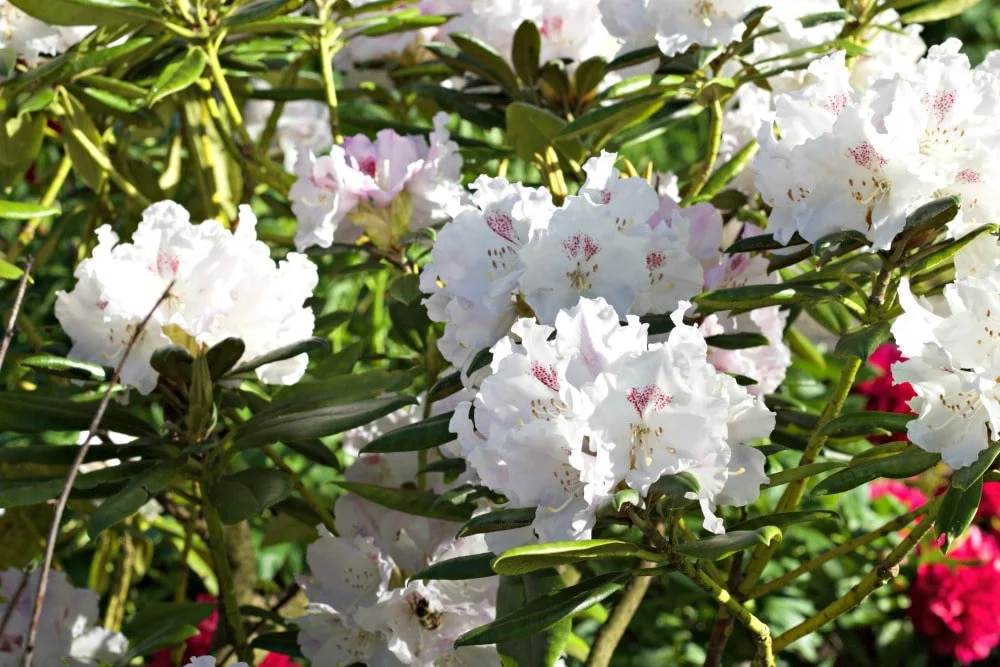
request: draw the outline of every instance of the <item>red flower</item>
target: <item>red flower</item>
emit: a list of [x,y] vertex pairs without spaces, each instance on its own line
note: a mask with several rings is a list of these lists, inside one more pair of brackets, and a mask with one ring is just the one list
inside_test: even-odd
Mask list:
[[907,484],[900,480],[886,479],[881,479],[870,483],[869,488],[869,496],[871,500],[888,495],[893,496],[909,510],[914,510],[923,505],[927,499],[924,493],[918,488]]
[[[895,362],[905,360],[894,343],[885,343],[877,348],[867,361],[879,372],[878,376],[862,382],[856,386],[855,392],[867,397],[866,409],[872,411],[912,413],[907,402],[916,395],[909,383],[894,384],[890,366]],[[903,441],[907,439],[906,434],[896,434],[891,436],[874,436],[870,439],[878,444],[896,440]]]
[[[216,609],[211,615],[198,625],[198,634],[187,640],[182,665],[187,664],[192,658],[211,654],[211,642],[219,622],[219,613]],[[290,657],[280,654],[270,653],[257,667],[297,667]],[[156,653],[148,667],[174,667],[174,662],[172,658],[173,648]],[[203,594],[197,596],[197,602],[216,602],[215,598]]]
[[960,544],[954,549],[948,558],[960,561],[976,561],[976,565],[925,564],[918,566],[916,578],[910,590],[911,605],[909,614],[915,629],[930,639],[933,652],[953,656],[963,665],[987,658],[1000,641],[1000,549],[994,536],[973,526]]
[[996,517],[1000,517],[1000,482],[986,482],[983,487],[983,491],[981,501],[977,513],[977,518],[988,521]]

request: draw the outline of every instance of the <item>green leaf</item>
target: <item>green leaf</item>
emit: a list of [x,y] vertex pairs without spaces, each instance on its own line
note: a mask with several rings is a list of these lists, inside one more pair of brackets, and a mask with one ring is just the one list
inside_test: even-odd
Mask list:
[[[57,466],[68,466],[74,461],[79,451],[75,444],[57,445],[48,445],[34,443],[26,446],[0,446],[0,463],[36,463]],[[84,459],[84,463],[136,457],[153,458],[163,454],[163,448],[151,440],[140,440],[121,445],[98,442],[94,440]]]
[[236,367],[228,375],[233,375],[251,371],[267,364],[296,357],[301,354],[306,354],[319,349],[330,350],[330,345],[327,340],[318,338],[309,338],[301,341],[281,347]]
[[951,486],[958,489],[969,489],[979,481],[991,468],[1000,453],[1000,443],[994,443],[981,452],[977,459],[973,464],[955,471],[952,477]]
[[153,496],[168,488],[175,475],[179,473],[187,461],[186,456],[172,460],[157,462],[153,467],[134,477],[124,488],[102,502],[92,514],[87,527],[87,533],[92,538],[137,512]]
[[221,478],[209,489],[209,500],[216,506],[223,523],[232,525],[262,514],[266,509],[288,497],[292,489],[292,483],[288,475],[278,470],[267,468],[250,468]]
[[961,208],[961,199],[956,196],[947,196],[927,203],[921,206],[915,211],[907,216],[904,229],[919,228],[923,230],[929,230],[939,228],[943,226],[957,215]]
[[731,527],[731,530],[754,530],[767,526],[773,526],[783,530],[788,526],[799,523],[833,519],[841,522],[841,517],[837,512],[830,510],[808,510],[801,511],[780,512],[753,518],[743,521]]
[[52,25],[67,26],[84,26],[89,25],[110,26],[159,19],[159,14],[145,3],[133,0],[10,0],[11,4],[32,16]]
[[560,131],[558,136],[562,138],[575,137],[598,130],[607,131],[620,130],[632,123],[648,117],[663,106],[666,98],[663,93],[654,93],[629,99],[606,106],[598,107],[581,115],[568,124]]
[[741,332],[739,333],[719,334],[706,337],[706,343],[710,346],[727,350],[738,350],[770,345],[770,341],[765,335],[758,333]]
[[979,227],[966,234],[959,239],[945,242],[933,247],[924,257],[913,264],[911,270],[913,276],[936,268],[951,259],[955,254],[985,233],[995,234],[998,228],[996,224],[988,224]]
[[32,369],[44,374],[80,380],[104,381],[107,377],[106,370],[98,364],[55,356],[42,354],[28,357],[20,361],[19,365]]
[[189,350],[179,345],[169,345],[154,351],[150,358],[150,365],[164,378],[186,386],[190,381],[195,361]]
[[977,481],[966,489],[962,489],[952,486],[945,492],[935,523],[935,532],[938,536],[945,535],[945,542],[943,546],[944,554],[964,534],[976,516],[981,500],[983,488],[983,480],[981,476]]
[[727,254],[733,254],[769,250],[773,250],[795,245],[801,245],[807,242],[796,233],[790,241],[786,244],[782,244],[773,238],[773,234],[761,234],[740,239],[736,241],[725,249],[723,252]]
[[699,312],[706,314],[727,310],[748,310],[778,305],[787,305],[809,303],[815,303],[833,298],[833,294],[828,290],[807,286],[795,286],[787,284],[759,284],[713,290],[701,294],[693,298],[698,307]]
[[2,260],[0,260],[0,280],[19,280],[24,275],[24,271],[19,267]]
[[136,658],[148,655],[165,648],[172,648],[182,644],[185,640],[198,633],[197,626],[207,619],[218,607],[213,603],[177,603],[153,602],[142,606],[129,623],[122,629],[129,642],[129,654],[124,662],[130,662]]
[[289,630],[291,631],[274,632],[263,634],[255,638],[251,643],[252,648],[288,656],[299,658],[304,658],[298,644],[298,630]]
[[497,575],[491,568],[491,563],[497,555],[490,553],[479,554],[459,557],[439,561],[423,569],[409,577],[409,581],[422,580],[460,580],[482,578]]
[[714,172],[706,183],[698,197],[698,201],[709,201],[717,195],[735,178],[740,174],[753,159],[760,145],[753,139],[731,158]]
[[537,508],[502,508],[493,510],[489,512],[477,515],[468,520],[459,530],[456,537],[459,538],[470,535],[516,529],[530,526],[534,519]]
[[834,438],[867,436],[877,432],[900,433],[906,433],[908,423],[914,419],[916,415],[903,413],[872,411],[863,411],[843,415],[832,420],[822,427],[820,433]]
[[549,145],[553,146],[559,153],[568,158],[580,162],[586,153],[583,144],[578,138],[559,138],[559,133],[566,125],[566,120],[547,110],[522,102],[513,102],[507,106],[506,115],[507,141],[513,146],[518,157],[529,162],[533,160],[536,153],[543,154]]
[[419,285],[419,277],[414,274],[407,274],[394,279],[388,290],[388,295],[397,301],[404,304],[409,304],[419,299],[422,295]]
[[901,17],[902,23],[929,23],[944,20],[958,15],[978,4],[982,0],[937,0],[905,13]]
[[74,169],[84,182],[95,191],[100,191],[106,179],[106,167],[111,164],[104,147],[104,139],[81,102],[66,91],[63,96],[65,104],[61,105],[63,113],[59,118],[64,130],[62,134],[66,149],[71,158]]
[[[572,633],[572,618],[566,617],[554,625],[541,632],[529,636],[498,644],[497,648],[502,664],[528,665],[542,667],[553,667],[560,663],[569,637]],[[545,570],[527,574],[521,577],[511,577],[501,576],[496,597],[496,616],[502,617],[515,612],[530,602],[544,595],[553,594],[566,586],[556,570]]]
[[[98,406],[96,402],[77,402],[37,393],[13,392],[0,392],[0,432],[29,433],[38,433],[50,431],[87,431]],[[106,410],[100,424],[100,428],[135,436],[156,435],[156,430],[148,424],[117,405],[111,404]]]
[[769,481],[766,487],[771,488],[776,487],[820,474],[826,472],[847,467],[847,462],[841,461],[821,461],[788,469],[775,473],[769,475]]
[[341,463],[334,453],[319,439],[288,441],[284,445],[313,462],[338,470],[342,468]]
[[247,24],[265,21],[282,15],[301,6],[302,0],[263,0],[241,8],[225,17],[221,22],[222,26],[229,28],[241,27]]
[[598,87],[598,86],[604,78],[606,73],[605,67],[607,62],[603,57],[595,56],[580,63],[577,68],[574,77],[577,95],[583,97]]
[[940,461],[940,454],[927,452],[912,447],[907,450],[891,456],[879,458],[846,468],[831,475],[819,483],[811,492],[814,497],[841,493],[882,477],[896,479],[911,477],[923,472]]
[[43,218],[61,214],[61,206],[57,203],[47,206],[32,203],[8,201],[0,201],[0,218],[12,220],[29,220],[35,218]]
[[617,512],[621,512],[626,506],[631,506],[637,508],[643,508],[643,502],[642,498],[638,492],[631,488],[626,488],[615,493],[612,502],[612,506]]
[[241,339],[229,337],[212,346],[205,353],[211,378],[214,382],[226,374],[239,360],[245,352],[245,344]]
[[207,63],[205,52],[199,46],[191,46],[183,57],[173,61],[166,65],[150,89],[150,94],[146,101],[147,106],[151,106],[162,100],[191,86],[202,75]]
[[525,20],[519,26],[514,36],[512,50],[512,62],[516,72],[526,86],[533,87],[538,81],[540,69],[541,37],[537,26],[531,20]]
[[395,429],[376,438],[363,448],[362,453],[383,453],[417,451],[430,449],[453,441],[456,437],[449,429],[449,424],[454,412],[448,412],[417,423],[408,425]]
[[689,543],[676,546],[675,551],[698,559],[719,560],[735,553],[761,545],[767,546],[776,541],[780,542],[782,538],[782,531],[774,526],[768,525],[756,530],[734,531]]
[[855,357],[865,361],[873,354],[878,347],[888,340],[891,334],[891,326],[889,322],[879,322],[841,336],[837,343],[833,354],[837,357],[844,359]]
[[298,410],[291,404],[286,411],[261,413],[250,419],[239,429],[235,444],[237,449],[242,450],[277,442],[318,438],[337,434],[369,423],[408,405],[416,404],[416,399],[406,396],[391,396],[353,403],[337,404]]
[[428,391],[427,401],[432,404],[438,401],[453,395],[463,388],[461,373],[460,371],[456,371],[438,380]]
[[493,570],[499,574],[508,575],[518,575],[550,567],[556,567],[586,560],[620,557],[636,557],[642,550],[638,544],[612,539],[592,539],[576,541],[526,545],[508,550],[496,558],[492,564]]
[[606,71],[612,71],[629,67],[645,62],[656,59],[660,59],[661,53],[657,46],[650,46],[627,52],[619,55],[606,65]]
[[675,509],[689,505],[692,501],[686,497],[688,493],[699,493],[700,485],[697,479],[690,473],[685,471],[680,473],[669,475],[664,475],[651,485],[649,492],[649,497],[660,496],[656,503],[662,508]]
[[331,376],[316,382],[304,382],[282,389],[274,398],[268,408],[258,412],[258,418],[268,415],[300,410],[375,398],[387,393],[397,392],[411,385],[412,378],[408,373],[401,371],[388,371],[379,369],[366,372]]
[[454,647],[494,644],[532,635],[550,628],[564,619],[575,615],[602,601],[621,589],[630,577],[630,572],[599,575],[559,591],[540,596],[519,609],[488,624],[466,633],[455,641]]
[[361,483],[337,481],[333,484],[345,490],[384,507],[404,513],[449,521],[467,521],[471,515],[475,506],[438,503],[439,496],[431,492],[401,488],[393,488]]
[[494,48],[485,42],[467,33],[458,32],[449,34],[451,39],[463,53],[477,63],[490,74],[493,80],[498,83],[508,92],[516,92],[518,88],[517,78],[501,54],[497,52]]

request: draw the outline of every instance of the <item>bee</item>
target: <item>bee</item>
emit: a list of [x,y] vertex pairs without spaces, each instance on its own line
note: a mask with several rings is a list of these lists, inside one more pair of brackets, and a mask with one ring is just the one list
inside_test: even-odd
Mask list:
[[427,599],[418,595],[411,597],[408,601],[410,606],[420,625],[425,629],[431,631],[437,630],[441,627],[442,619],[442,613],[438,611],[432,611],[429,603]]

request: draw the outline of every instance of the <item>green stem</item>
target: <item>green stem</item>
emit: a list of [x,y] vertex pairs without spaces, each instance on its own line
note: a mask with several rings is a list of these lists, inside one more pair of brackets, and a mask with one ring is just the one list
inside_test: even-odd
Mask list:
[[[608,619],[601,628],[590,651],[584,667],[607,667],[621,639],[638,609],[651,584],[654,577],[650,576],[637,576],[630,580]],[[651,567],[652,563],[643,563],[643,567]]]
[[307,488],[300,477],[284,461],[278,453],[272,446],[264,446],[264,453],[269,457],[276,467],[290,477],[295,488],[309,506],[317,515],[325,527],[335,536],[339,534],[333,517],[314,494]]
[[712,596],[718,603],[722,605],[743,625],[749,630],[753,637],[757,650],[755,664],[767,667],[775,667],[775,663],[769,627],[754,615],[727,590],[721,587],[706,574],[683,558],[678,558],[672,563],[679,571]]
[[[814,462],[828,440],[828,436],[822,433],[823,427],[838,416],[852,387],[863,362],[860,358],[851,357],[845,364],[836,387],[811,435],[798,465],[807,465]],[[758,547],[753,553],[740,590],[745,595],[755,586],[767,564],[778,546],[779,542],[775,541],[768,545]],[[808,477],[789,483],[777,505],[775,512],[791,511],[799,504],[808,481]]]
[[336,144],[342,144],[344,139],[340,129],[339,114],[339,108],[333,71],[333,58],[336,51],[334,47],[336,42],[340,35],[341,29],[331,20],[332,2],[319,2],[319,18],[322,23],[319,42],[321,66],[321,70],[327,106],[329,110],[329,120],[332,136]]
[[897,576],[899,563],[930,529],[937,515],[942,497],[940,496],[926,506],[926,515],[909,535],[897,545],[880,565],[870,572],[842,598],[832,603],[810,618],[782,634],[774,640],[774,650],[780,651],[799,639],[811,633],[856,607],[875,590]]
[[239,610],[240,606],[236,594],[233,577],[229,561],[229,551],[226,545],[223,524],[216,508],[206,499],[203,503],[203,511],[209,536],[209,543],[217,577],[223,614],[228,624],[239,659],[248,663],[253,662],[253,650],[247,645],[247,637]]
[[827,562],[835,558],[852,553],[864,546],[878,539],[903,528],[927,510],[925,505],[898,517],[871,532],[861,535],[838,546],[805,563],[793,570],[756,588],[749,594],[748,599],[755,599],[764,596],[781,589],[799,577],[818,568]]
[[709,142],[704,164],[696,180],[692,183],[681,202],[681,206],[687,206],[697,197],[708,182],[718,158],[721,144],[723,115],[722,102],[718,98],[710,105],[710,119]]

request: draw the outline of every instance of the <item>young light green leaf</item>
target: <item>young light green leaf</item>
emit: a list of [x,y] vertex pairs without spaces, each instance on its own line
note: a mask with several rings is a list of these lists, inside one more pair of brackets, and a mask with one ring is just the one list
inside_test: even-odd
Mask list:
[[906,24],[911,23],[929,23],[944,20],[958,15],[978,4],[982,0],[936,0],[906,13],[901,16],[901,21]]
[[802,511],[781,512],[752,518],[741,522],[731,527],[729,531],[754,530],[767,526],[773,526],[783,530],[788,526],[799,523],[833,519],[832,520],[841,521],[841,517],[837,512],[830,510],[808,510]]
[[36,218],[42,218],[49,217],[61,214],[61,207],[57,202],[47,206],[26,202],[4,201],[0,201],[0,218],[4,219],[21,221]]
[[147,106],[151,106],[164,99],[189,87],[202,75],[207,63],[206,55],[203,49],[197,46],[192,46],[182,57],[169,63],[163,70],[150,89],[150,94],[146,101]]
[[518,575],[547,568],[571,564],[586,560],[621,557],[638,557],[643,551],[640,546],[634,543],[613,539],[593,539],[579,541],[531,544],[511,549],[498,556],[492,563],[492,567],[495,572],[505,575]]
[[44,374],[81,380],[104,381],[107,376],[106,369],[97,364],[51,355],[40,354],[27,357],[20,361],[20,366],[27,367]]

